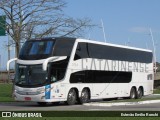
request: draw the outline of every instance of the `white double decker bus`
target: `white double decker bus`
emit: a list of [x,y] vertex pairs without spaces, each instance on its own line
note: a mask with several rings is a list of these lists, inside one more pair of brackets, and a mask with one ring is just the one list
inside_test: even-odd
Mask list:
[[14,94],[15,100],[20,101],[34,101],[41,105],[44,105],[49,102],[55,102],[66,101],[70,105],[78,103],[85,103],[90,101],[90,99],[102,99],[109,98],[128,97],[132,99],[136,98],[140,98],[144,95],[152,94],[153,90],[153,81],[154,77],[153,66],[152,57],[153,59],[152,51],[138,48],[131,47],[112,44],[82,39],[68,38],[43,38],[41,39],[35,39],[27,40],[22,47],[18,58],[15,58],[8,61],[7,66],[8,71],[11,62],[16,61],[16,66],[15,89]]

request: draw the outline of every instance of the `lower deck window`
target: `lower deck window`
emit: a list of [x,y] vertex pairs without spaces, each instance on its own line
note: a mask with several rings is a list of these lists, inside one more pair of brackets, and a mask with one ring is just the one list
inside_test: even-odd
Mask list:
[[71,74],[70,81],[70,83],[129,83],[131,81],[132,77],[132,72],[128,72],[112,71],[103,71],[89,70],[85,70],[87,71],[82,71],[76,72]]

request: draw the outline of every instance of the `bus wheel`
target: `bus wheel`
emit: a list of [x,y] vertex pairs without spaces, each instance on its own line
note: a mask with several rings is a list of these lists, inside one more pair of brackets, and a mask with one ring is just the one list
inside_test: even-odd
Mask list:
[[137,92],[136,100],[137,99],[141,99],[143,95],[143,91],[141,87],[140,87]]
[[80,104],[86,103],[89,102],[89,96],[90,98],[89,93],[89,91],[87,89],[83,89],[81,95],[80,100]]
[[136,97],[136,89],[133,87],[132,86],[130,93],[130,97],[129,98],[131,99],[135,99]]
[[74,105],[76,103],[77,99],[77,95],[75,89],[70,89],[70,90],[67,97],[67,104],[70,105]]
[[47,102],[37,102],[38,105],[42,106],[46,106],[47,104]]

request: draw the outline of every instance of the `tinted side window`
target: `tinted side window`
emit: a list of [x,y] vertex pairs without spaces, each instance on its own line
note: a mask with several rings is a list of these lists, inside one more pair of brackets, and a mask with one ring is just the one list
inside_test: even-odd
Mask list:
[[90,43],[89,46],[89,51],[91,58],[106,59],[113,60],[126,61],[133,62],[150,63],[152,62],[152,53],[150,52],[141,51],[128,49],[124,48],[120,48],[116,47],[108,46],[93,44]]
[[66,60],[54,62],[52,63],[50,63],[49,78],[51,81],[52,82],[56,82],[63,79],[65,75],[67,66],[68,64],[68,59],[66,59]]
[[53,53],[53,56],[70,56],[71,52],[72,51],[75,40],[70,39],[72,40],[62,39],[57,39],[55,45]]
[[87,47],[87,43],[80,43],[82,42],[78,43],[75,55],[74,60],[85,58],[89,58],[89,55]]
[[77,72],[71,75],[70,79],[70,83],[85,83],[85,71],[80,71],[82,72]]
[[76,72],[71,74],[70,82],[73,83],[83,82],[84,83],[129,83],[131,81],[132,77],[132,72],[126,72],[110,71],[103,71],[89,70],[85,70],[87,71],[82,71]]
[[95,71],[94,74],[94,78],[96,83],[129,83],[131,80],[132,76],[132,72],[124,72],[110,71]]
[[123,61],[136,62],[147,63],[151,63],[152,61],[152,53],[150,52],[134,50],[125,48],[121,48],[109,46],[101,45],[90,43],[80,43],[82,42],[78,43],[77,49],[76,51],[74,60],[85,58],[90,58],[103,59],[114,60]]

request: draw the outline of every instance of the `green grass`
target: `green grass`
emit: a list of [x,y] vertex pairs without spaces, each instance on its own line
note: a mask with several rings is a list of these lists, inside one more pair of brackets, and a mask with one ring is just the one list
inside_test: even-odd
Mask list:
[[0,102],[7,102],[14,101],[12,97],[12,84],[0,84]]
[[152,92],[155,94],[160,94],[160,89],[156,89]]

